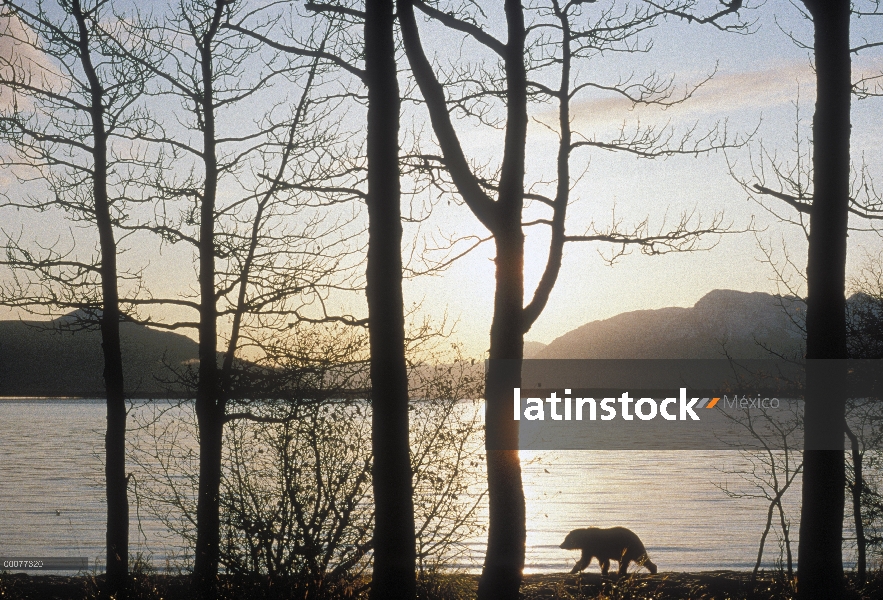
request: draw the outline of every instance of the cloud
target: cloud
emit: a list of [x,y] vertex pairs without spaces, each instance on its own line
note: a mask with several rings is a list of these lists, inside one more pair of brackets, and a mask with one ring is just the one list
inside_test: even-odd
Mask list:
[[706,115],[723,116],[746,109],[755,110],[789,103],[796,99],[799,90],[801,95],[814,94],[814,75],[808,62],[793,62],[772,65],[761,70],[719,73],[699,88],[688,101],[668,108],[651,105],[639,105],[633,108],[632,103],[622,96],[610,96],[588,99],[575,103],[572,112],[577,122],[590,122],[594,124],[617,123],[639,119],[644,121],[694,119]]
[[[620,125],[625,121],[632,122],[638,120],[645,123],[692,120],[705,116],[724,117],[740,111],[751,110],[759,114],[763,109],[792,103],[799,97],[812,103],[815,92],[815,77],[810,61],[791,61],[771,64],[763,69],[748,71],[719,73],[697,90],[690,99],[681,104],[667,108],[651,105],[639,105],[635,107],[624,97],[611,95],[601,96],[576,102],[571,110],[576,125],[591,124],[595,126]],[[883,74],[883,56],[861,56],[853,60],[852,69],[854,82],[863,77],[871,77]],[[537,117],[550,126],[557,123],[557,112],[547,111]]]
[[[0,12],[0,76],[4,79],[20,79],[24,76],[33,78],[42,86],[49,88],[60,85],[61,78],[58,68],[46,54],[40,51],[38,35],[10,11]],[[12,101],[12,93],[0,85],[0,109],[8,108]],[[18,98],[21,106],[22,99]]]

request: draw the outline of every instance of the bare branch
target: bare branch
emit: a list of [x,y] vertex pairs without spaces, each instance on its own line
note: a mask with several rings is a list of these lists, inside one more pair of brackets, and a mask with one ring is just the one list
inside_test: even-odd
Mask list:
[[365,75],[365,71],[354,66],[337,56],[327,52],[278,43],[265,36],[261,35],[246,28],[233,24],[227,23],[222,26],[228,29],[233,30],[260,41],[270,47],[280,51],[300,56],[324,59],[354,75],[364,82]]
[[303,6],[307,9],[316,12],[327,12],[350,16],[359,19],[364,19],[365,15],[364,11],[357,10],[347,7],[334,4],[315,2],[308,2]]
[[475,40],[492,50],[498,55],[502,57],[505,55],[505,45],[473,23],[459,18],[452,13],[445,13],[427,4],[422,0],[414,0],[414,5],[422,12],[440,22],[449,28],[469,34]]

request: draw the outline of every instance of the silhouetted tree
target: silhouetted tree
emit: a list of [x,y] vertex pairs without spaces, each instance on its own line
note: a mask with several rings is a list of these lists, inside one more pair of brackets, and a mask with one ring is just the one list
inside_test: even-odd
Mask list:
[[88,235],[97,235],[97,254],[85,257],[76,251],[77,236],[68,251],[58,242],[46,247],[5,230],[6,265],[12,268],[15,276],[0,292],[1,303],[33,311],[82,309],[74,326],[97,326],[101,332],[107,407],[107,425],[105,437],[105,470],[107,513],[106,558],[107,580],[101,593],[123,599],[127,586],[129,518],[125,464],[126,407],[119,329],[121,318],[120,281],[135,276],[117,268],[120,223],[126,217],[130,188],[126,179],[139,175],[148,164],[135,146],[124,139],[141,120],[138,104],[144,89],[145,74],[126,52],[120,52],[110,38],[121,31],[104,27],[103,20],[111,16],[108,1],[60,0],[54,8],[43,2],[31,3],[4,2],[0,11],[6,53],[0,56],[0,138],[15,150],[1,165],[12,170],[22,183],[39,180],[44,188],[32,195],[21,194],[2,203],[7,208],[24,208],[40,213],[58,210],[90,230]]
[[272,47],[294,55],[319,56],[355,75],[367,89],[367,192],[363,195],[368,211],[368,237],[366,283],[371,360],[372,441],[374,457],[372,474],[375,508],[371,597],[377,599],[414,598],[416,593],[416,554],[411,471],[408,436],[408,390],[405,357],[404,311],[402,289],[402,226],[399,151],[399,121],[400,105],[394,39],[394,5],[392,0],[366,0],[364,10],[334,4],[308,3],[306,8],[329,15],[345,17],[352,24],[362,22],[364,27],[364,68],[358,68],[345,58],[301,45],[283,44],[236,24],[230,27],[259,39]]
[[[843,571],[842,556],[845,472],[843,446],[846,431],[847,323],[845,284],[848,220],[850,213],[869,219],[880,219],[879,207],[872,202],[863,204],[851,194],[850,134],[851,130],[851,96],[853,92],[866,96],[874,92],[870,85],[875,78],[865,78],[854,84],[851,79],[851,53],[882,44],[873,40],[852,48],[850,41],[851,2],[804,0],[804,17],[813,22],[814,43],[800,45],[813,50],[816,79],[816,101],[812,129],[812,167],[808,177],[798,169],[796,175],[778,167],[774,169],[780,189],[772,189],[762,180],[753,186],[756,192],[780,199],[797,211],[808,237],[806,334],[807,379],[805,425],[804,470],[798,556],[799,598],[837,598],[843,593]],[[882,16],[879,3],[872,3],[874,7],[862,16]],[[803,216],[809,216],[808,228]]]
[[768,503],[765,525],[759,542],[757,556],[752,573],[752,585],[756,582],[761,565],[768,536],[773,526],[774,517],[778,516],[778,535],[785,552],[785,566],[789,587],[793,582],[793,559],[791,539],[791,523],[786,514],[781,500],[803,468],[797,437],[802,429],[802,416],[793,408],[789,411],[772,411],[762,408],[754,414],[749,410],[733,415],[727,413],[726,417],[738,428],[742,429],[756,447],[749,449],[740,448],[740,453],[747,463],[746,467],[736,469],[726,468],[722,472],[736,477],[737,483],[714,484],[731,498],[763,500]]
[[[651,231],[646,220],[629,229],[614,219],[612,226],[575,235],[565,233],[566,212],[574,179],[570,174],[572,153],[581,147],[629,152],[643,158],[707,152],[730,144],[725,131],[718,129],[696,135],[695,128],[679,136],[666,128],[624,129],[610,140],[575,132],[570,110],[574,101],[589,90],[606,90],[635,104],[673,105],[690,97],[690,92],[677,98],[671,83],[652,74],[639,82],[627,77],[611,83],[585,79],[574,65],[609,51],[639,52],[651,49],[637,37],[667,15],[712,23],[738,10],[740,2],[726,3],[718,14],[700,19],[688,13],[693,3],[597,8],[596,16],[589,19],[587,3],[551,1],[527,8],[518,0],[504,1],[507,38],[503,43],[480,26],[478,13],[462,15],[419,0],[398,0],[398,13],[406,54],[429,114],[441,156],[414,156],[429,169],[446,169],[454,188],[481,224],[489,230],[496,248],[494,305],[486,383],[487,462],[489,501],[488,546],[479,588],[479,598],[514,598],[518,595],[525,554],[525,510],[518,451],[518,424],[511,419],[511,389],[519,387],[524,336],[544,309],[560,269],[565,241],[604,242],[615,244],[611,262],[635,245],[649,255],[701,249],[700,236],[726,231],[720,214],[704,225],[687,211],[671,229],[664,222],[658,231]],[[543,196],[525,182],[528,105],[532,99],[547,99],[557,104],[557,131],[559,142],[553,194]],[[414,8],[446,27],[463,33],[493,56],[499,68],[451,66],[450,82],[439,80],[423,49]],[[467,160],[451,113],[505,130],[498,170],[487,174]],[[530,225],[546,225],[552,230],[546,267],[528,305],[524,306],[524,231]],[[551,217],[524,223],[522,217],[525,200],[538,202],[551,208]],[[524,16],[529,11],[534,19],[529,27]],[[502,103],[495,113],[494,102]]]
[[[177,99],[180,109],[153,131],[139,131],[133,136],[162,149],[169,166],[162,175],[144,184],[155,195],[156,217],[128,227],[157,233],[165,243],[191,245],[196,256],[199,283],[197,299],[152,297],[135,302],[140,306],[167,305],[195,310],[198,319],[170,322],[149,315],[140,321],[157,327],[197,329],[199,340],[199,364],[195,379],[195,409],[199,430],[199,476],[197,500],[194,576],[197,597],[212,598],[216,595],[220,537],[219,499],[222,469],[224,425],[234,418],[251,418],[247,411],[228,414],[228,407],[239,400],[236,379],[236,356],[248,339],[247,328],[286,328],[288,319],[297,319],[305,303],[323,301],[322,282],[347,287],[348,272],[343,264],[351,218],[323,218],[308,212],[324,203],[291,184],[293,180],[307,188],[328,176],[327,154],[333,151],[336,128],[323,120],[334,106],[315,101],[313,91],[323,70],[317,61],[290,61],[255,40],[222,26],[243,11],[243,3],[227,0],[208,1],[196,0],[179,4],[163,19],[142,18],[126,23],[131,36],[158,58],[139,63],[152,77],[151,93],[169,105]],[[292,106],[281,110],[267,90],[282,78],[296,83],[300,91]],[[226,352],[219,353],[220,320],[231,320]],[[318,240],[331,232],[336,236],[319,245]],[[253,116],[250,123],[241,117],[245,110]],[[270,29],[275,23],[264,23],[262,31]]]
[[[867,575],[867,556],[869,548],[879,546],[881,540],[878,534],[881,503],[877,483],[879,479],[879,457],[881,450],[880,405],[878,398],[849,399],[846,409],[846,435],[849,440],[851,460],[846,465],[846,483],[852,504],[853,522],[856,538],[856,568],[859,586],[865,586]],[[869,256],[859,274],[849,282],[851,295],[847,303],[847,352],[851,359],[877,359],[881,358],[881,341],[883,296],[880,285],[881,263]]]
[[375,508],[374,545],[371,597],[375,599],[407,599],[416,597],[416,546],[408,431],[408,387],[405,361],[404,316],[402,289],[402,254],[401,191],[398,142],[400,105],[393,30],[395,5],[392,0],[365,0],[365,82],[368,92],[367,134],[369,239],[366,285],[371,353],[372,446],[374,457],[372,476]]
[[371,598],[378,600],[408,600],[416,597],[416,544],[414,518],[412,473],[409,455],[408,419],[409,402],[405,352],[404,313],[402,289],[402,238],[401,191],[398,144],[400,103],[395,52],[393,0],[365,0],[365,84],[368,91],[367,132],[369,241],[366,279],[371,357],[372,444],[374,459],[372,475],[375,508],[374,547]]

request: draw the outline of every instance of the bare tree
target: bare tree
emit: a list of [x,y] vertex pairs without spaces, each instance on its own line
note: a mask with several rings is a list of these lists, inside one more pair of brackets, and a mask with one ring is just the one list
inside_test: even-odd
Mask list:
[[[330,287],[350,288],[346,257],[350,254],[349,241],[360,234],[352,216],[325,217],[326,202],[304,191],[327,177],[328,155],[335,150],[336,128],[325,119],[334,109],[334,99],[317,101],[314,92],[325,72],[318,61],[292,60],[222,25],[245,10],[240,1],[182,2],[161,21],[144,17],[128,23],[130,35],[159,58],[139,63],[152,77],[151,93],[166,106],[179,102],[178,111],[154,131],[136,131],[133,137],[163,149],[170,168],[146,185],[156,199],[156,216],[129,227],[158,234],[165,243],[190,245],[196,256],[199,286],[195,297],[154,297],[131,302],[142,308],[173,306],[195,311],[197,319],[169,322],[148,313],[140,322],[171,329],[188,328],[198,331],[200,361],[195,379],[196,413],[199,430],[199,484],[197,497],[194,578],[198,597],[215,597],[220,556],[220,489],[222,473],[224,425],[234,419],[254,417],[248,410],[228,413],[228,408],[253,391],[237,382],[237,354],[254,339],[250,332],[262,328],[285,328],[309,303],[322,305]],[[270,93],[273,84],[295,83],[298,95],[281,101]],[[229,318],[229,332],[225,352],[219,353],[220,326]],[[241,116],[246,109],[253,117],[250,123]]]
[[796,410],[772,412],[762,408],[754,413],[747,409],[743,413],[727,417],[738,427],[743,430],[757,447],[750,449],[740,448],[740,453],[749,465],[745,468],[722,470],[725,474],[735,476],[737,481],[714,484],[731,498],[765,500],[768,504],[766,520],[759,544],[757,557],[752,573],[752,585],[756,582],[758,572],[761,566],[766,542],[773,525],[774,516],[778,515],[778,532],[786,557],[786,570],[789,586],[793,585],[793,561],[790,523],[781,500],[803,468],[801,452],[797,449],[798,441],[795,437],[802,430],[802,417]]
[[853,520],[856,536],[856,568],[859,586],[865,585],[867,577],[868,554],[876,554],[879,558],[883,537],[881,533],[881,516],[883,516],[883,494],[881,494],[881,439],[879,398],[870,398],[863,401],[852,401],[847,408],[847,417],[848,423],[847,436],[850,441],[852,459],[846,474],[847,486],[852,502]]
[[[859,587],[866,583],[868,547],[879,543],[879,537],[873,532],[869,535],[865,532],[875,530],[879,519],[879,494],[874,482],[879,464],[877,458],[881,442],[879,426],[879,400],[875,397],[849,397],[846,403],[846,421],[845,432],[850,444],[850,460],[846,462],[846,489],[851,499],[852,518],[856,545],[856,569]],[[850,359],[860,359],[852,365],[852,386],[871,384],[861,363],[865,360],[879,358],[881,350],[881,297],[880,260],[869,256],[859,274],[849,284],[851,294],[846,303],[847,350]],[[803,270],[791,261],[786,246],[784,259],[776,259],[771,246],[759,242],[766,263],[773,269],[778,285],[788,291],[787,296],[778,295],[778,301],[798,330],[806,333],[805,304],[800,295],[806,280]],[[783,167],[782,163],[770,161],[779,183],[788,182],[789,190],[797,187],[799,169]],[[752,469],[752,477],[758,473],[769,480],[777,465],[770,460],[758,470]],[[787,360],[801,360],[804,352],[802,346],[798,354],[783,354],[780,349],[764,348],[769,352]],[[784,221],[800,225],[808,235],[808,224],[798,216],[792,220],[789,216],[778,217]],[[769,189],[760,184],[755,184],[752,190]],[[778,214],[774,207],[762,206],[772,213]],[[763,168],[754,170],[755,177]],[[762,197],[754,199],[762,203]],[[805,193],[812,188],[804,188]]]
[[867,12],[846,2],[824,2],[804,0],[803,16],[813,23],[814,38],[810,45],[793,38],[800,46],[813,50],[816,79],[816,100],[812,131],[812,155],[811,172],[775,169],[780,189],[769,188],[762,179],[753,186],[757,192],[783,201],[798,212],[801,223],[808,215],[808,257],[807,266],[806,359],[817,363],[807,370],[803,496],[798,556],[801,599],[840,597],[843,589],[842,555],[844,503],[842,488],[846,483],[843,448],[845,431],[847,359],[848,355],[845,286],[845,273],[849,214],[872,220],[880,219],[879,197],[874,198],[873,186],[863,188],[871,194],[863,205],[851,192],[850,134],[851,130],[851,94],[867,90],[868,80],[852,81],[851,54],[883,43],[867,40],[853,48],[850,41],[850,25],[853,9],[867,17],[883,16],[878,3],[872,2]]
[[402,288],[402,247],[401,176],[399,160],[399,120],[400,106],[394,38],[394,5],[392,0],[366,0],[363,11],[344,4],[308,3],[307,8],[353,25],[363,24],[364,67],[355,67],[353,57],[311,48],[303,43],[283,44],[236,22],[227,26],[292,55],[320,57],[355,76],[367,90],[366,192],[362,195],[368,210],[368,241],[365,291],[368,305],[368,326],[371,348],[372,441],[374,458],[372,473],[375,508],[373,562],[371,596],[378,599],[413,598],[416,593],[416,560],[412,477],[408,443],[408,387],[405,356],[404,310]]
[[[880,546],[880,537],[878,533],[881,502],[877,482],[879,478],[879,457],[883,432],[880,428],[880,405],[879,398],[852,399],[848,401],[846,409],[846,435],[850,442],[851,461],[847,465],[846,480],[852,503],[853,523],[855,531],[857,560],[856,567],[859,585],[864,586],[867,575],[867,556],[869,547]],[[860,273],[848,283],[852,294],[847,303],[847,348],[851,359],[879,359],[881,355],[881,302],[883,298],[881,283],[881,258],[868,255]]]
[[[517,598],[524,563],[525,519],[521,472],[517,451],[518,427],[511,419],[510,390],[520,386],[520,361],[523,356],[523,337],[544,309],[559,272],[565,241],[613,243],[612,262],[633,246],[650,255],[702,249],[701,235],[722,233],[728,228],[720,214],[704,223],[688,210],[673,226],[665,223],[653,231],[646,220],[629,229],[616,220],[606,228],[591,227],[580,236],[565,233],[566,213],[575,179],[571,174],[573,152],[584,147],[627,152],[644,158],[708,152],[733,143],[721,129],[699,134],[693,129],[681,134],[653,127],[624,130],[609,140],[574,130],[570,111],[573,103],[588,91],[607,91],[634,104],[672,105],[685,100],[692,94],[676,95],[671,81],[652,74],[645,79],[605,82],[583,79],[574,65],[606,52],[645,52],[651,47],[639,36],[667,15],[714,23],[739,10],[741,2],[726,3],[718,14],[702,19],[689,14],[693,4],[598,7],[593,18],[584,2],[551,2],[526,8],[517,0],[505,1],[507,41],[500,41],[479,24],[480,14],[459,14],[419,0],[399,0],[398,11],[406,54],[430,117],[442,156],[415,156],[430,169],[443,166],[458,194],[483,226],[489,230],[496,247],[496,282],[485,395],[487,402],[487,462],[490,515],[487,552],[479,589],[480,598]],[[557,124],[552,127],[559,139],[555,179],[545,184],[554,191],[546,196],[524,180],[529,101],[542,98],[557,104]],[[423,49],[414,8],[450,29],[461,32],[493,57],[496,68],[449,66],[449,81],[440,80]],[[487,171],[467,160],[452,114],[505,131],[499,168]],[[524,307],[524,228],[534,225],[549,226],[551,237],[546,267],[528,305]],[[538,202],[552,211],[550,217],[523,223],[524,201]]]
[[367,134],[369,238],[366,285],[371,353],[372,445],[374,460],[372,475],[375,508],[374,551],[371,597],[376,600],[406,600],[416,597],[416,547],[412,473],[409,455],[408,421],[409,399],[405,355],[404,311],[402,288],[402,254],[401,189],[399,159],[399,123],[400,103],[395,52],[393,0],[366,0],[364,25],[365,55],[365,82],[368,92]]
[[[101,331],[107,406],[107,427],[105,437],[105,467],[107,514],[106,596],[124,598],[127,588],[129,516],[125,462],[126,406],[119,328],[121,319],[120,284],[138,275],[118,268],[118,244],[127,233],[120,230],[132,203],[130,179],[143,174],[152,166],[138,147],[127,140],[134,128],[144,128],[144,116],[139,107],[146,76],[128,53],[119,51],[112,37],[122,33],[119,27],[103,25],[105,19],[113,21],[107,1],[60,0],[54,8],[43,2],[31,3],[4,2],[0,11],[4,43],[9,52],[0,57],[0,138],[15,150],[1,165],[13,171],[22,185],[39,182],[33,193],[5,199],[2,207],[43,213],[62,212],[86,234],[73,234],[69,249],[60,240],[45,247],[21,233],[5,231],[5,265],[13,269],[13,277],[0,292],[0,303],[34,312],[80,309],[75,326],[97,326]],[[83,255],[82,246],[94,235],[98,243]]]

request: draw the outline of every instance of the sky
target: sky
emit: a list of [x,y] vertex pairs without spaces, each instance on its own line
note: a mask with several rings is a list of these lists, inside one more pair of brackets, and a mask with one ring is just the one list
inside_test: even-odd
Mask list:
[[[794,44],[784,30],[809,43],[813,29],[789,2],[771,0],[745,15],[754,22],[751,35],[739,35],[680,21],[667,21],[644,36],[654,44],[649,53],[605,56],[579,66],[595,81],[613,82],[624,73],[672,75],[680,90],[714,75],[687,103],[668,109],[634,107],[612,94],[597,93],[574,104],[573,127],[588,136],[614,136],[619,129],[657,123],[680,133],[695,125],[701,131],[725,124],[730,136],[754,135],[745,146],[698,157],[683,156],[652,160],[600,150],[577,150],[572,161],[572,173],[585,173],[573,188],[567,233],[581,233],[593,222],[601,229],[615,217],[626,226],[647,219],[652,232],[688,211],[707,221],[721,211],[733,230],[754,229],[703,240],[706,251],[647,257],[635,251],[608,266],[603,258],[612,249],[602,244],[567,244],[559,278],[546,308],[525,339],[546,343],[585,323],[633,310],[692,305],[712,289],[777,292],[774,270],[762,260],[760,245],[772,246],[780,259],[784,248],[798,264],[805,264],[806,242],[800,229],[777,221],[747,195],[733,175],[749,180],[761,146],[786,161],[793,161],[796,127],[805,143],[811,123],[814,88],[810,53]],[[417,314],[448,322],[468,355],[482,357],[487,350],[493,298],[493,246],[487,242],[438,275],[409,278],[405,282],[406,307],[419,306]],[[132,238],[124,260],[149,265],[146,271],[150,285],[168,294],[184,294],[196,287],[193,257],[184,247],[158,247],[154,241]],[[853,159],[865,160],[871,173],[883,179],[883,98],[854,101],[852,145]],[[554,124],[555,114],[550,105],[532,106],[527,145],[527,183],[548,180],[553,168],[558,137],[546,125]],[[419,227],[406,225],[406,245],[416,236],[460,237],[488,235],[464,206],[446,197],[437,202],[429,219]],[[488,56],[439,26],[421,24],[427,54],[445,66],[451,61],[478,62]],[[66,236],[71,227],[60,214],[29,216],[7,212],[2,218],[4,229],[23,232],[25,239],[44,240]],[[463,119],[458,125],[465,152],[473,160],[499,164],[502,133]],[[528,299],[545,265],[548,237],[538,227],[527,230],[525,268]],[[853,232],[849,240],[848,274],[854,274],[869,254],[877,254],[883,247],[877,233]],[[883,73],[883,52],[879,48],[854,56],[853,75]],[[403,141],[412,129],[430,130],[424,109],[406,102],[403,112]],[[365,307],[362,295],[335,295],[329,300],[331,308],[364,316]],[[854,21],[853,36],[857,44],[874,34],[874,18]],[[500,6],[484,2],[489,30],[499,32],[502,23]],[[8,194],[22,193],[8,174],[0,173],[0,183]],[[357,107],[341,120],[357,130],[362,113]],[[251,115],[241,111],[225,117],[232,130]],[[528,219],[543,216],[542,207],[529,205],[524,214]],[[277,92],[261,102],[279,101],[287,92]],[[402,71],[402,88],[408,85],[407,73]],[[160,11],[161,1],[148,5]],[[170,103],[161,110],[175,113]]]
[[[592,219],[603,225],[613,209],[626,223],[650,216],[650,223],[659,225],[667,210],[670,217],[695,208],[705,216],[722,209],[735,230],[746,228],[754,216],[754,233],[734,234],[708,240],[717,245],[705,252],[649,256],[634,252],[609,267],[599,255],[610,252],[604,245],[567,244],[561,272],[547,307],[525,339],[545,343],[580,325],[627,311],[675,306],[691,306],[712,289],[776,292],[775,273],[763,261],[758,241],[780,250],[783,244],[799,263],[805,263],[806,245],[802,230],[776,222],[748,196],[728,172],[728,159],[738,176],[750,178],[749,159],[760,143],[787,158],[794,145],[795,105],[799,93],[803,134],[808,136],[815,92],[809,52],[796,47],[776,24],[811,41],[811,29],[787,2],[768,2],[751,15],[757,19],[754,34],[743,36],[677,23],[654,30],[654,51],[632,62],[635,73],[655,68],[662,74],[675,74],[677,82],[699,81],[717,65],[716,75],[687,102],[675,109],[631,109],[628,102],[608,95],[579,105],[574,119],[577,130],[607,132],[623,123],[669,121],[677,131],[697,121],[707,127],[726,118],[731,133],[757,131],[747,147],[697,158],[679,157],[652,161],[600,151],[575,155],[573,172],[582,164],[589,164],[585,177],[575,188],[572,197],[578,200],[568,212],[568,232],[578,233]],[[408,296],[447,307],[448,314],[459,318],[459,333],[471,349],[484,352],[492,313],[493,251],[489,245],[456,263],[444,277],[408,284]],[[879,174],[883,165],[879,149],[883,140],[883,98],[854,103],[852,154],[862,155]],[[529,129],[529,168],[535,177],[551,167],[557,139],[536,124]],[[529,294],[540,277],[546,256],[546,238],[531,230],[527,238],[526,285]],[[849,240],[850,274],[881,245],[876,233],[853,233]],[[855,58],[854,72],[880,72],[883,63],[880,54]],[[483,150],[482,133],[475,131],[469,147]],[[471,217],[451,217],[462,227]]]

